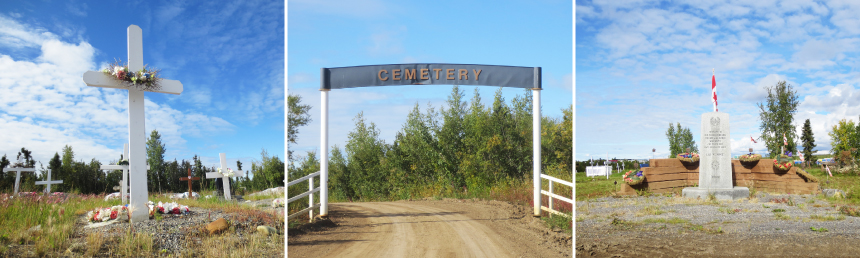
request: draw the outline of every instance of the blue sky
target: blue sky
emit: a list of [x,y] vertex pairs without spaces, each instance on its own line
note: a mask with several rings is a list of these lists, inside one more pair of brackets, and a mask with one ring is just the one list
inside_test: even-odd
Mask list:
[[0,153],[13,159],[22,146],[32,150],[36,160],[45,164],[66,145],[72,146],[76,160],[88,161],[94,157],[104,164],[117,159],[128,136],[127,91],[89,87],[82,82],[82,73],[102,68],[115,59],[127,59],[127,27],[132,24],[142,27],[144,63],[162,70],[161,77],[181,81],[185,87],[181,95],[145,93],[146,131],[159,130],[166,148],[165,160],[188,160],[198,154],[206,165],[216,165],[220,151],[226,153],[232,168],[238,158],[249,168],[252,161],[259,161],[261,149],[284,159],[284,1],[238,1],[213,4],[209,1],[1,1],[0,6],[0,125]]
[[587,160],[587,154],[623,158],[651,158],[651,148],[656,148],[656,156],[666,157],[669,152],[665,133],[670,123],[677,123],[690,128],[699,147],[702,114],[713,111],[709,97],[712,69],[716,69],[716,76],[719,111],[729,113],[731,120],[731,139],[733,154],[737,156],[751,146],[758,151],[765,151],[764,143],[751,144],[749,137],[761,135],[758,104],[763,102],[767,95],[764,88],[784,79],[795,88],[801,102],[794,117],[799,129],[806,119],[810,119],[818,150],[829,151],[831,141],[827,133],[841,118],[857,122],[860,115],[860,73],[856,69],[860,63],[860,1],[793,1],[753,0],[722,3],[706,1],[576,1],[577,65],[577,160]]
[[[302,95],[304,104],[311,105],[311,124],[300,128],[297,144],[289,146],[298,155],[320,150],[320,111],[319,68],[381,64],[412,63],[451,63],[526,66],[541,66],[543,74],[542,111],[544,116],[562,118],[562,109],[572,104],[572,3],[568,1],[391,1],[375,0],[353,1],[289,1],[288,11],[288,93]],[[354,129],[354,117],[363,110],[366,121],[375,123],[382,139],[391,144],[415,104],[419,102],[424,112],[428,103],[436,108],[443,107],[452,87],[443,85],[391,86],[332,90],[329,95],[329,143],[343,149],[349,132]],[[497,87],[478,86],[484,105],[490,105]],[[525,90],[517,88],[504,88],[503,95],[508,104],[517,94],[522,95]],[[474,86],[461,86],[467,100],[473,96]]]

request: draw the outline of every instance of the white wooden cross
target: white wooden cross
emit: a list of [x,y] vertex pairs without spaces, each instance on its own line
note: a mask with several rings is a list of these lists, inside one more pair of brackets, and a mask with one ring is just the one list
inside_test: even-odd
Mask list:
[[19,191],[20,181],[21,172],[35,172],[35,168],[14,167],[12,168],[4,168],[3,172],[8,172],[15,171],[16,173],[16,178],[14,186],[14,195],[17,195],[18,191]]
[[[123,204],[127,202],[126,196],[129,192],[128,185],[128,181],[129,165],[101,165],[99,169],[108,170],[122,170],[122,179],[120,183],[121,184],[120,191],[121,199]],[[128,160],[129,150],[129,144],[124,144],[123,158]],[[147,170],[149,170],[151,166],[147,165]]]
[[[230,182],[229,177],[225,177],[223,174],[216,172],[210,172],[206,174],[206,179],[213,179],[222,178],[224,194],[225,200],[231,200]],[[219,153],[220,159],[221,169],[224,173],[228,169],[227,164],[226,157],[226,153]],[[233,176],[241,177],[244,176],[243,171],[239,170],[235,170]]]
[[[129,136],[129,166],[130,198],[131,220],[133,222],[148,220],[148,208],[146,204],[148,196],[145,159],[146,160],[145,142],[146,138],[144,104],[144,90],[137,87],[131,87],[126,83],[117,80],[99,71],[87,71],[83,76],[83,81],[89,86],[107,88],[112,88],[128,90]],[[127,27],[128,71],[139,71],[144,67],[142,45],[142,32],[139,26],[133,25]],[[179,95],[183,90],[183,85],[177,80],[160,79],[159,83],[160,89],[151,92],[167,93]]]
[[62,184],[63,182],[63,180],[57,180],[51,181],[51,169],[48,169],[47,172],[47,176],[46,180],[42,181],[39,181],[35,182],[35,185],[47,185],[45,191],[47,193],[51,193],[51,184]]

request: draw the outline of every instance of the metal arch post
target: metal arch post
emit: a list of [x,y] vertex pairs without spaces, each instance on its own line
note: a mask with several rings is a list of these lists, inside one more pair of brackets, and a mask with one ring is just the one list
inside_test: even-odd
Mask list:
[[541,129],[540,92],[540,88],[534,88],[533,90],[533,178],[534,216],[539,217],[540,216],[541,198],[540,194],[541,188],[541,180],[540,176],[541,172]]
[[329,89],[321,89],[321,132],[320,139],[321,137],[320,160],[320,192],[319,196],[320,200],[320,212],[319,216],[323,217],[327,217],[328,213],[328,128],[329,124],[328,119],[328,99]]

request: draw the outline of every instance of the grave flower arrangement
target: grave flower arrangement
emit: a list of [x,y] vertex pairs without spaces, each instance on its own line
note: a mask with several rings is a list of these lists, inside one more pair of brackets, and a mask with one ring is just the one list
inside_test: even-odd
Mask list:
[[166,203],[159,202],[156,206],[151,201],[149,203],[148,201],[149,213],[151,217],[157,212],[163,214],[185,214],[190,212],[189,206],[181,205],[177,204],[176,202]]
[[676,156],[684,165],[690,165],[698,163],[699,159],[699,154],[695,153],[681,153]]
[[791,157],[791,153],[788,153],[788,155],[780,155],[775,159],[774,160],[774,168],[775,172],[780,172],[784,173],[789,171],[793,165],[793,160]]
[[757,164],[758,162],[762,157],[760,154],[754,154],[750,153],[750,154],[741,155],[738,160],[744,165],[749,166],[753,166]]
[[629,185],[633,186],[641,184],[644,180],[645,176],[643,172],[644,171],[630,170],[623,175],[623,181]]
[[225,177],[232,177],[236,174],[231,170],[233,169],[227,168],[226,170],[222,170],[222,168],[218,168],[218,173],[222,174]]
[[114,206],[109,208],[98,208],[94,210],[87,213],[87,220],[90,222],[104,222],[110,220],[114,220],[118,218],[124,217],[127,212],[127,206]]
[[272,207],[283,207],[284,205],[284,199],[282,198],[275,198],[272,203]]
[[162,79],[158,75],[161,70],[159,69],[149,69],[145,66],[141,70],[135,71],[130,71],[127,64],[121,63],[121,60],[117,60],[102,71],[105,74],[117,80],[125,82],[131,86],[142,87],[143,90],[153,91],[161,88],[158,82]]

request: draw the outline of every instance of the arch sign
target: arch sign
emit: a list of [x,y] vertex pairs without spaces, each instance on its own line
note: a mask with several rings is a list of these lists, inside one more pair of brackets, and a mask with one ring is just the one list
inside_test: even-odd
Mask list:
[[384,86],[409,85],[471,85],[509,87],[533,89],[533,180],[534,216],[540,216],[540,184],[541,162],[540,109],[541,67],[529,67],[465,64],[427,63],[418,63],[414,64],[397,64],[360,66],[329,68],[321,68],[321,117],[320,198],[320,216],[328,216],[328,92],[333,89]]

